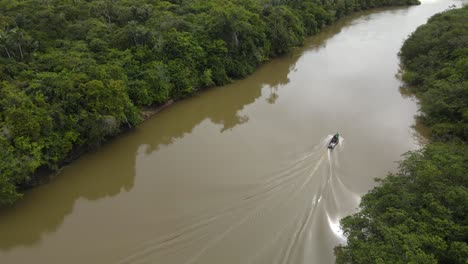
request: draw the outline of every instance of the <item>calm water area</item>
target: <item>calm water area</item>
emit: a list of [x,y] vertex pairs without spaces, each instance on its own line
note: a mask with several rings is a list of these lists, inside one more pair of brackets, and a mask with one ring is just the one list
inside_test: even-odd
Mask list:
[[[271,264],[334,263],[333,247],[345,241],[339,225],[340,218],[357,211],[360,196],[375,186],[374,178],[381,177],[396,169],[403,153],[420,148],[422,139],[415,127],[418,106],[416,100],[400,93],[399,65],[398,52],[405,38],[432,15],[460,1],[425,0],[420,6],[383,9],[360,13],[339,21],[308,40],[303,47],[263,65],[252,76],[229,85],[207,90],[167,108],[138,127],[122,135],[64,168],[51,182],[28,191],[23,199],[11,208],[0,211],[0,263],[83,263],[244,264],[251,263]],[[343,135],[343,139],[335,150],[329,151],[325,146],[336,131]]]

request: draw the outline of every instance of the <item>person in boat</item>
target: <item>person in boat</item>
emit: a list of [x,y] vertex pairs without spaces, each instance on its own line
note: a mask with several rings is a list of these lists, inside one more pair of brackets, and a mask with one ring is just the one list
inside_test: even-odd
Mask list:
[[331,141],[332,142],[338,142],[340,134],[339,136],[339,133],[336,133],[333,137]]

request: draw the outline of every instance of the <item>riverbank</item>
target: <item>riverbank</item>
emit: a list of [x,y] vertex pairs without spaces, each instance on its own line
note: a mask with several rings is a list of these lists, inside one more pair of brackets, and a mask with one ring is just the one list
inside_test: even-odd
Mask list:
[[[401,96],[398,89],[402,83],[394,76],[398,71],[398,52],[404,39],[429,17],[447,7],[446,0],[425,1],[421,6],[362,12],[333,24],[289,54],[264,64],[252,75],[222,87],[207,90],[167,108],[140,125],[118,136],[65,167],[52,182],[26,191],[24,197],[11,207],[0,210],[0,263],[114,263],[139,262],[177,264],[189,261],[193,263],[216,264],[221,260],[226,264],[251,263],[288,263],[301,264],[334,262],[333,247],[341,242],[338,219],[353,212],[358,205],[360,195],[374,186],[373,178],[395,169],[395,162],[404,151],[420,148],[411,128],[418,108],[415,100]],[[328,155],[326,147],[322,143],[327,135],[339,131],[345,139],[343,148]]]
[[338,263],[465,263],[468,258],[468,239],[466,231],[468,184],[468,147],[466,143],[468,139],[468,95],[467,91],[468,42],[459,40],[468,39],[468,5],[458,9],[452,8],[431,17],[426,24],[418,28],[404,43],[400,55],[406,70],[402,76],[409,90],[420,99],[421,121],[431,129],[431,142],[421,150],[407,153],[397,172],[389,174],[385,179],[379,181],[379,185],[362,197],[359,212],[340,221],[347,240],[347,245],[335,248]]
[[[251,73],[261,64],[270,58],[286,53],[293,47],[301,44],[305,36],[317,33],[325,26],[354,11],[390,5],[387,1],[365,1],[329,2],[323,5],[312,2],[292,3],[285,5],[252,1],[229,1],[223,4],[218,1],[193,1],[179,5],[161,1],[156,7],[144,1],[137,6],[134,2],[79,2],[69,6],[57,0],[54,4],[36,6],[35,2],[14,2],[8,6],[4,6],[5,36],[12,41],[5,42],[0,55],[2,65],[10,65],[0,69],[1,84],[0,147],[3,151],[0,166],[0,205],[11,204],[21,196],[17,191],[17,186],[29,186],[36,170],[44,168],[56,170],[66,161],[74,159],[74,154],[95,148],[111,137],[142,121],[139,109],[152,105],[164,105],[173,98],[184,98],[203,88],[229,83],[231,79],[240,79]],[[417,4],[414,0],[406,1],[394,0],[391,5]],[[48,14],[31,17],[27,14]],[[148,116],[149,112],[144,112],[143,117]]]

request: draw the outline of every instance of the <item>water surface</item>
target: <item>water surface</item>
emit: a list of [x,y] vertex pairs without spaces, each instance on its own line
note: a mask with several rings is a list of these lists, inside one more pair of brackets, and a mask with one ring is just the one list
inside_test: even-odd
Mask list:
[[[166,109],[137,128],[121,136],[63,169],[52,182],[29,191],[22,200],[12,208],[0,212],[0,263],[161,263],[165,264],[314,263],[334,263],[333,246],[344,242],[339,226],[339,219],[356,211],[360,196],[374,186],[373,178],[385,176],[387,172],[395,169],[402,153],[419,147],[419,140],[413,127],[417,106],[416,100],[400,95],[397,54],[404,39],[430,16],[457,2],[437,0],[427,0],[420,6],[388,9],[358,14],[340,21],[307,41],[304,47],[264,65],[250,77],[226,86],[208,90]],[[334,132],[340,132],[345,139],[334,151],[328,152],[326,143]]]

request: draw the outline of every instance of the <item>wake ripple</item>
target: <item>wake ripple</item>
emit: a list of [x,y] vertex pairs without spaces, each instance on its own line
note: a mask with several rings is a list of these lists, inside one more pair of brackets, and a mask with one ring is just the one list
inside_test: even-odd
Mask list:
[[[218,249],[226,250],[222,245],[238,238],[248,241],[252,237],[251,230],[258,233],[252,247],[246,248],[246,256],[240,256],[242,260],[231,260],[235,263],[305,263],[319,243],[316,239],[319,232],[332,232],[340,242],[344,240],[339,224],[341,203],[350,198],[360,197],[348,189],[340,179],[339,156],[344,148],[344,138],[332,152],[326,146],[333,135],[328,135],[280,171],[263,178],[253,189],[233,200],[219,209],[195,215],[189,224],[164,236],[157,236],[144,242],[132,250],[131,254],[117,263],[138,263],[159,261],[166,263],[207,263],[207,260],[214,259]],[[328,228],[323,230],[323,221]]]

